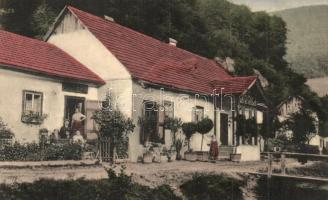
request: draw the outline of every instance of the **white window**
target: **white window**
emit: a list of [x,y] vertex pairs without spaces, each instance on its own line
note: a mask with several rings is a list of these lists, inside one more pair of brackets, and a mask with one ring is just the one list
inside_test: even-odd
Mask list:
[[204,108],[199,106],[197,106],[193,108],[193,120],[194,122],[198,122],[202,120],[204,117]]
[[24,91],[23,94],[23,114],[26,115],[31,114],[35,114],[42,115],[42,108],[43,94],[39,92],[28,91]]
[[165,119],[170,118],[174,118],[174,103],[169,101],[164,101],[164,107],[165,115]]

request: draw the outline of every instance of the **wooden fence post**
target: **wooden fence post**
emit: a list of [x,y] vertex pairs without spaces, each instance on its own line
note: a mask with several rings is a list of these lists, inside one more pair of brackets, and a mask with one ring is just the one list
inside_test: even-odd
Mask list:
[[268,153],[268,176],[267,174],[268,178],[271,178],[272,174],[272,165],[273,155],[270,153]]
[[281,155],[281,171],[284,176],[286,173],[286,156],[283,152]]

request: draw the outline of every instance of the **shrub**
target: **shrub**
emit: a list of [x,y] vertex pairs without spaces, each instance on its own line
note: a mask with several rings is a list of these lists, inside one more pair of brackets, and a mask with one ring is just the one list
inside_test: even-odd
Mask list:
[[34,143],[24,144],[15,143],[14,145],[8,145],[1,149],[0,150],[0,161],[30,161],[53,160],[79,160],[82,158],[83,150],[81,146],[76,144],[56,144],[46,145],[42,149],[38,144]]
[[189,123],[183,123],[182,125],[182,129],[185,135],[187,140],[188,140],[188,151],[190,151],[190,139],[192,136],[197,130],[197,124],[192,122],[187,122]]
[[[121,155],[127,153],[128,147],[124,141],[128,139],[128,134],[133,133],[135,126],[130,118],[126,118],[126,117],[119,109],[112,106],[112,102],[111,98],[109,94],[107,94],[102,106],[101,109],[94,112],[92,117],[99,126],[99,130],[101,137],[110,137],[110,149],[111,155],[115,155],[118,145],[120,150],[119,149]],[[115,158],[115,156],[111,156],[111,160]]]
[[255,191],[257,195],[257,199],[262,200],[268,200],[266,199],[275,200],[282,200],[286,199],[291,200],[307,200],[309,199],[314,200],[318,200],[327,199],[327,190],[324,188],[327,183],[315,181],[301,181],[297,179],[293,179],[282,177],[272,177],[269,181],[266,176],[262,176],[262,177],[258,179],[257,184]]
[[81,146],[77,144],[52,144],[46,146],[43,153],[43,160],[79,160],[82,158],[83,150]]
[[40,159],[36,157],[40,157],[40,149],[38,145],[34,143],[33,143],[22,145],[18,143],[13,144],[15,145],[7,145],[3,147],[5,148],[0,149],[0,156],[1,154],[0,160],[5,161],[17,161],[17,160],[21,161],[25,161],[29,160],[33,161],[38,160]]
[[45,179],[37,181],[33,183],[27,183],[12,185],[0,185],[0,199],[13,200],[19,199],[30,200],[59,200],[57,199],[66,200],[84,200],[95,199],[136,200],[150,199],[155,200],[179,200],[179,198],[175,196],[172,190],[167,186],[161,186],[153,189],[148,187],[137,184],[132,182],[131,177],[126,175],[123,168],[119,174],[117,174],[111,169],[108,173],[109,179],[97,180],[86,180],[82,179],[74,180],[53,180]]
[[0,139],[9,139],[13,138],[14,134],[7,126],[7,124],[5,124],[2,120],[2,118],[0,118]]
[[213,127],[213,121],[207,117],[197,123],[197,131],[201,134],[202,134],[201,150],[202,151],[203,144],[203,140],[204,134],[208,133]]
[[170,129],[173,134],[173,143],[177,142],[176,141],[176,134],[179,130],[181,127],[183,122],[182,122],[181,118],[166,118],[164,122],[164,124],[166,129]]
[[243,182],[226,176],[220,175],[195,175],[192,180],[186,182],[186,183],[182,184],[181,188],[183,192],[189,200],[196,200],[200,199],[207,200],[215,200],[222,199],[226,200],[235,199],[242,199],[242,194],[241,187],[243,184]]

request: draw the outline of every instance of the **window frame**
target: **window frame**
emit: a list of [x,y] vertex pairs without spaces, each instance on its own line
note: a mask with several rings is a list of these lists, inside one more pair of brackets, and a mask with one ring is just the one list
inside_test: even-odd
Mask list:
[[[205,108],[201,106],[195,106],[194,108],[193,106],[192,121],[197,123],[197,122],[201,121],[203,118],[204,120],[205,114]],[[202,115],[200,120],[198,119],[198,120],[196,119],[197,113],[198,110],[202,110]]]
[[[22,108],[22,116],[23,116],[27,114],[28,114],[26,108],[26,94],[32,94],[32,105],[33,107],[34,97],[36,95],[40,95],[41,99],[40,111],[39,115],[42,116],[43,112],[43,94],[44,93],[35,91],[29,90],[23,90]],[[34,110],[33,112],[35,112]]]

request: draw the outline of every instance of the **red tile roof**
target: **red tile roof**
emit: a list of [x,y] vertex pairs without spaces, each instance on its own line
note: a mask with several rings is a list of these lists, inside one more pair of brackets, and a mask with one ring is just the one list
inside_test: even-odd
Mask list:
[[86,82],[96,84],[104,84],[105,82],[101,78],[63,51],[51,44],[41,41],[22,36],[1,30],[0,31],[0,64],[8,68],[36,73],[49,76]]
[[102,42],[104,46],[120,60],[134,78],[152,83],[195,92],[210,94],[217,85],[212,85],[212,81],[217,81],[227,89],[226,92],[237,93],[243,93],[256,79],[256,77],[233,77],[226,72],[227,71],[214,61],[197,55],[169,44],[160,41],[113,22],[82,11],[69,6],[67,8],[78,18],[81,20],[82,24]]

